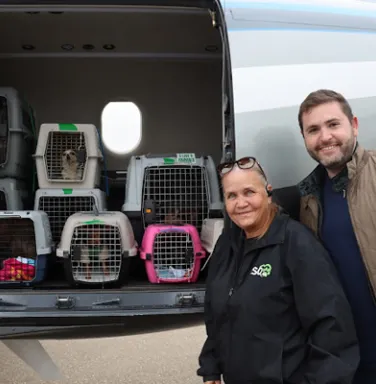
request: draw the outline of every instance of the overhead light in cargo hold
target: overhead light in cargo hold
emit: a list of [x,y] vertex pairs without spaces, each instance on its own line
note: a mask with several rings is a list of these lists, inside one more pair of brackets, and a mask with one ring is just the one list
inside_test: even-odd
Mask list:
[[95,48],[94,45],[90,44],[85,44],[81,47],[85,50],[93,50]]
[[206,51],[209,52],[216,52],[218,49],[219,48],[215,45],[207,45],[205,48]]
[[34,50],[35,48],[36,47],[30,44],[25,44],[21,46],[23,47],[22,48],[25,50]]
[[104,47],[103,48],[106,50],[112,50],[116,47],[112,44],[106,44],[102,46]]
[[61,45],[61,48],[66,51],[69,51],[74,49],[74,45],[72,44],[65,44]]

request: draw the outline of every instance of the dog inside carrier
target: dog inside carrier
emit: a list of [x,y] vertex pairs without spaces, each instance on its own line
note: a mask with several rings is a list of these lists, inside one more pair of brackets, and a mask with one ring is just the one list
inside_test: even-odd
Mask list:
[[185,224],[180,226],[159,224],[151,224],[146,228],[140,251],[140,258],[145,261],[145,267],[148,278],[151,283],[192,283],[196,282],[199,276],[201,261],[206,255],[205,251],[202,247],[198,231],[193,225]]
[[71,132],[51,131],[48,135],[47,145],[45,151],[45,164],[49,181],[50,180],[64,180],[68,179],[78,181],[82,181],[86,160],[86,145],[84,132]]
[[40,189],[36,191],[35,198],[35,204],[34,209],[43,211],[47,213],[50,223],[53,241],[56,245],[59,243],[64,225],[69,216],[77,212],[92,212],[96,206],[98,210],[104,210],[106,207],[106,202],[105,193],[98,189],[87,190],[85,189],[65,190],[55,189]]
[[[210,156],[195,157],[195,155],[187,156],[176,154],[174,156],[164,155],[155,155],[135,156],[131,158],[128,169],[125,204],[123,206],[123,210],[131,219],[141,215],[141,228],[134,224],[134,228],[137,228],[138,236],[142,238],[143,232],[148,225],[155,224],[177,225],[190,224],[200,231],[204,220],[212,216],[217,217],[222,217],[223,204],[220,197],[218,180],[214,162]],[[187,158],[191,160],[187,163]]]
[[23,285],[28,285],[38,283],[44,280],[46,273],[48,255],[51,254],[51,241],[47,218],[43,212],[23,211],[4,211],[0,213],[0,287],[8,283]]
[[96,284],[124,282],[129,273],[129,257],[137,255],[137,245],[134,239],[132,227],[126,217],[121,212],[102,212],[94,216],[89,213],[78,213],[69,217],[64,227],[61,240],[61,244],[57,250],[57,256],[64,258],[66,276],[71,283],[87,283]]
[[39,188],[74,188],[79,185],[82,188],[96,188],[100,186],[101,162],[103,156],[100,149],[99,136],[96,127],[91,124],[42,124],[40,128],[38,139],[37,148],[35,155]]

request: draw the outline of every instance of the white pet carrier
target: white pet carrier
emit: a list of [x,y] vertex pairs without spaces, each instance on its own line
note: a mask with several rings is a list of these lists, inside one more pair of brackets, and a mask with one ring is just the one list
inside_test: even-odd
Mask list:
[[34,119],[32,111],[28,104],[23,100],[14,88],[6,87],[8,88],[0,88],[0,179],[5,177],[21,179],[29,179],[33,169],[32,155],[34,150],[35,144],[34,128],[33,127]]
[[8,178],[0,179],[0,211],[11,210],[23,210],[27,208],[25,205],[25,201],[28,197],[28,192],[25,183],[19,180]]
[[59,244],[61,235],[65,222],[69,216],[77,212],[92,212],[96,206],[99,211],[106,211],[106,196],[104,192],[98,189],[40,189],[36,191],[35,197],[34,210],[41,210],[47,213],[51,228],[54,244]]
[[30,285],[42,282],[46,274],[48,258],[52,251],[52,240],[48,217],[45,212],[27,211],[0,211],[0,287],[5,284],[20,285]]
[[205,250],[210,254],[213,252],[215,246],[217,241],[223,230],[224,224],[224,219],[205,219],[202,228],[200,236],[202,245]]
[[123,212],[130,218],[141,217],[144,229],[148,224],[190,224],[196,227],[200,232],[204,218],[215,215],[221,215],[223,204],[220,198],[219,182],[214,162],[210,156],[197,157],[193,154],[175,154],[173,155],[154,155],[132,156],[128,168],[126,187],[125,202],[122,208]]
[[128,275],[130,262],[129,258],[137,255],[137,244],[135,240],[132,227],[128,219],[122,212],[108,211],[109,212],[89,213],[77,213],[70,216],[65,223],[62,234],[60,245],[56,252],[56,256],[65,258],[65,263],[67,276],[71,283],[89,283],[93,284],[123,281]]
[[35,156],[39,188],[96,188],[100,186],[102,155],[100,148],[99,138],[97,130],[95,126],[91,124],[41,124]]

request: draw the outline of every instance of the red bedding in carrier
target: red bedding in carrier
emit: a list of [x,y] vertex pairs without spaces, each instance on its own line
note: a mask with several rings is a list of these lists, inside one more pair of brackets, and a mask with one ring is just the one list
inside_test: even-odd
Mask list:
[[206,256],[205,250],[203,249],[197,229],[192,225],[186,224],[181,226],[158,224],[152,224],[147,227],[144,234],[140,251],[140,255],[141,259],[145,260],[145,266],[148,278],[151,283],[192,283],[197,281],[199,275],[201,263],[201,259]]

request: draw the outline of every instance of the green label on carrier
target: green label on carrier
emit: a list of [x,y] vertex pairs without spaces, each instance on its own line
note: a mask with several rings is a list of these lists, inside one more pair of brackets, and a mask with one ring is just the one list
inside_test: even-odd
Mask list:
[[192,164],[196,163],[196,157],[194,153],[178,153],[177,156],[177,162],[179,163]]
[[77,125],[71,124],[59,124],[59,130],[62,131],[76,131],[78,130],[76,126]]
[[164,163],[165,164],[174,164],[175,162],[174,158],[165,158],[163,159]]
[[84,222],[84,224],[104,224],[104,221],[96,219],[95,219],[88,221]]
[[63,193],[66,195],[67,194],[72,194],[73,190],[74,189],[63,189]]

